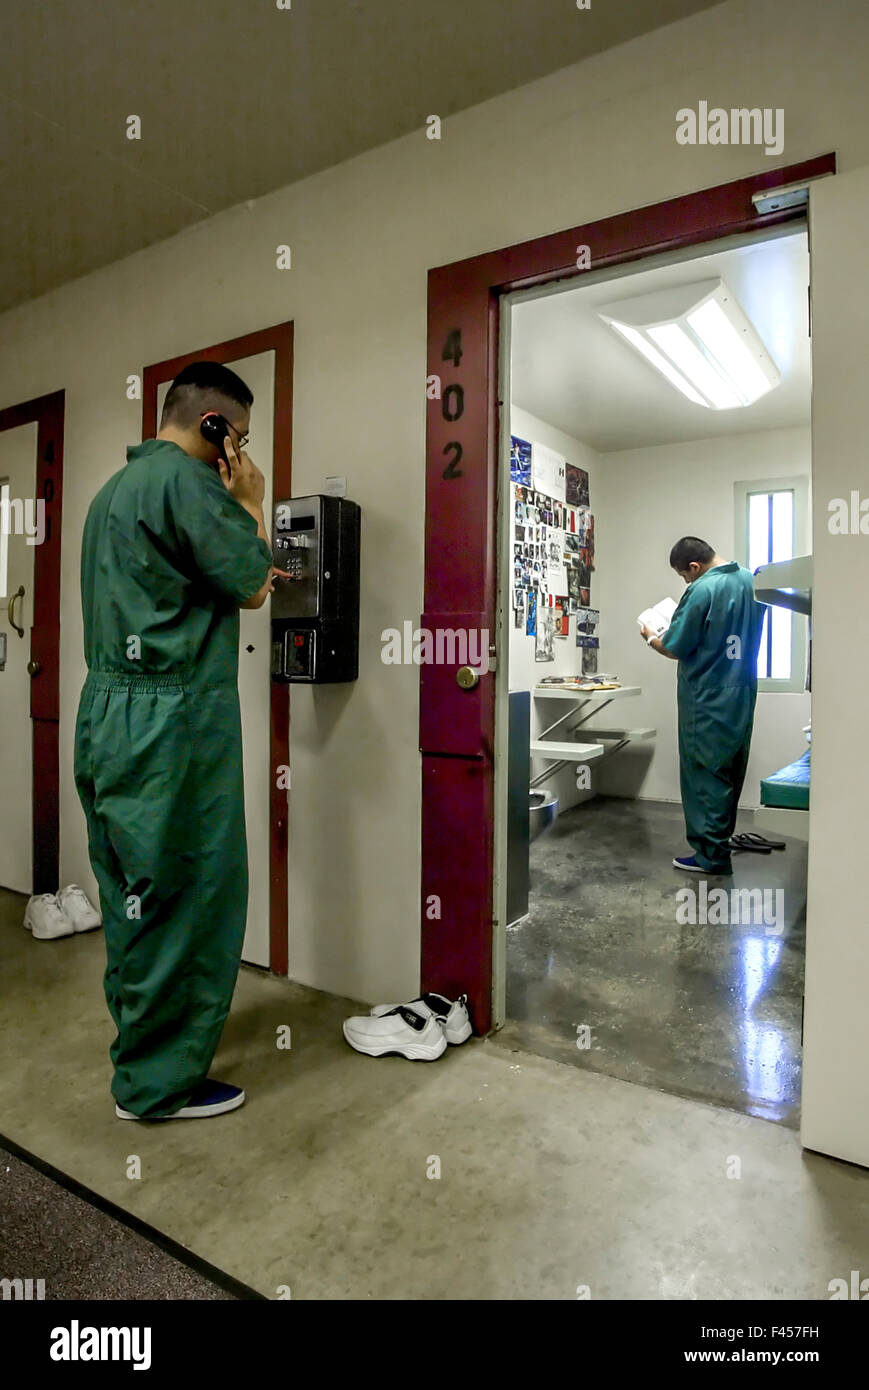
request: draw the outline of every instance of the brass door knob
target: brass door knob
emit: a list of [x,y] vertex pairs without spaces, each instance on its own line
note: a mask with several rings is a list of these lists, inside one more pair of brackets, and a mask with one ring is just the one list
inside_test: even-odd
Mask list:
[[42,670],[41,664],[35,660],[30,660],[27,665],[27,671],[30,676],[33,677],[37,676]]
[[473,689],[478,684],[480,677],[480,673],[477,669],[467,666],[463,666],[457,671],[456,678],[457,683],[462,689],[469,690]]

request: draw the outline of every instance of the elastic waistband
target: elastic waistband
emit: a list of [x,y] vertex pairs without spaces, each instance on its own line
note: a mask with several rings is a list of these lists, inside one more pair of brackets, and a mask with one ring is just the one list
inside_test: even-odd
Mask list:
[[129,674],[122,672],[89,671],[85,683],[94,689],[121,691],[127,690],[147,693],[174,690],[202,691],[212,689],[237,689],[236,682],[230,681],[199,683],[189,674],[170,673],[166,674]]

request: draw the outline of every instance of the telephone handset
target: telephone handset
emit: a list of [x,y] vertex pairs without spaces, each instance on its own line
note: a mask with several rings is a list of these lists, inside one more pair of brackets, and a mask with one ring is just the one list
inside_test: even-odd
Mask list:
[[228,464],[225,453],[225,440],[227,436],[231,436],[228,424],[225,418],[217,412],[212,411],[207,413],[202,419],[200,425],[200,432],[205,439],[216,446],[219,452],[219,460]]

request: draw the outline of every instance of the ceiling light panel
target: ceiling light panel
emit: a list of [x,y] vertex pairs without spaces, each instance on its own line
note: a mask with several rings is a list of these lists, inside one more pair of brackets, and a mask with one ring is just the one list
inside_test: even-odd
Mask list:
[[721,278],[669,288],[600,308],[597,313],[689,400],[708,409],[746,408],[781,383],[781,374],[754,327]]

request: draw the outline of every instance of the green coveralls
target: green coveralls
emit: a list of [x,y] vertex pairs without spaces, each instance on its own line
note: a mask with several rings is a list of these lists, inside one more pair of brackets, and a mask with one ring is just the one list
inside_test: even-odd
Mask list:
[[688,586],[660,643],[678,659],[677,695],[681,793],[688,841],[699,865],[709,873],[731,873],[731,855],[728,842],[734,831],[738,804],[747,766],[757,691],[757,657],[766,607],[754,600],[752,574],[732,561],[708,570]]
[[207,1074],[230,1006],[246,927],[248,885],[238,675],[239,605],[261,590],[274,559],[252,516],[231,496],[214,470],[167,440],[150,440],[127,450],[127,465],[100,490],[90,508],[84,529],[81,574],[85,653],[88,671],[80,702],[75,737],[75,780],[87,820],[91,863],[99,886],[107,953],[104,988],[117,1036],[109,1051],[115,1068],[111,1092],[120,1106],[143,1118],[169,1115],[182,1107]]

